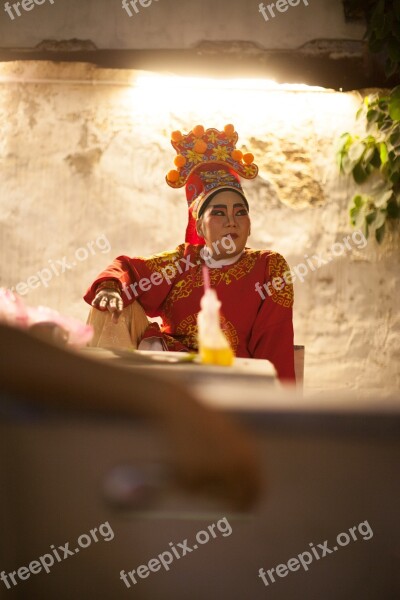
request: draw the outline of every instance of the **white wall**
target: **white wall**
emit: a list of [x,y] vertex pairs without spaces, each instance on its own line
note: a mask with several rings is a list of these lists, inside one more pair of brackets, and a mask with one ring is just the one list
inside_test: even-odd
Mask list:
[[[252,0],[155,0],[146,8],[141,7],[139,12],[131,17],[122,8],[120,0],[52,0],[46,0],[42,6],[36,6],[28,12],[22,10],[21,15],[12,20],[0,6],[0,48],[26,48],[33,47],[45,39],[63,40],[72,38],[89,39],[102,49],[173,49],[192,48],[202,41],[244,41],[256,44],[263,48],[296,48],[312,39],[362,39],[365,28],[359,24],[345,24],[342,1],[335,0],[300,0],[300,4],[282,13],[277,12],[275,17],[266,22],[259,12],[259,2]],[[270,5],[271,1],[267,0],[263,4]]]
[[[44,304],[85,320],[87,307],[80,297],[97,273],[119,254],[146,255],[176,246],[183,241],[186,219],[186,203],[183,191],[172,190],[165,184],[164,175],[172,167],[173,153],[168,134],[177,127],[187,132],[197,122],[222,128],[228,121],[235,124],[244,148],[253,151],[260,166],[260,178],[246,185],[253,223],[250,245],[256,248],[270,248],[283,253],[292,268],[317,253],[326,256],[333,244],[352,234],[346,208],[354,190],[350,182],[338,178],[335,162],[335,145],[341,132],[355,129],[354,114],[359,102],[358,94],[326,92],[263,92],[232,90],[218,92],[218,85],[214,81],[212,94],[204,87],[192,95],[162,83],[150,96],[143,85],[128,86],[139,74],[127,71],[105,71],[81,64],[28,63],[0,64],[0,77],[9,81],[0,85],[0,285],[14,286],[54,264],[60,272],[45,286],[29,289],[24,297],[29,304]],[[398,235],[378,249],[373,242],[364,248],[352,241],[350,250],[315,271],[310,269],[303,282],[295,282],[295,319],[296,343],[306,344],[306,385],[312,389],[335,387],[389,391],[399,388],[400,321],[396,291],[400,284]],[[112,246],[105,254],[102,239],[93,246],[95,253],[80,262],[75,252],[103,234]],[[61,274],[63,257],[74,267]],[[22,78],[32,83],[18,83]]]

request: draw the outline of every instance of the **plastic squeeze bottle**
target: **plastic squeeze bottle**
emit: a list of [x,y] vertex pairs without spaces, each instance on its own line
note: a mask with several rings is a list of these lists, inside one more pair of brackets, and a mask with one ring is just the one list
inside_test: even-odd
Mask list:
[[216,292],[210,286],[209,275],[207,267],[203,265],[203,275],[205,292],[200,302],[201,309],[198,315],[198,337],[200,357],[202,364],[225,366],[232,365],[234,358],[234,354],[226,337],[221,329],[220,320],[220,311],[221,303],[218,299]]

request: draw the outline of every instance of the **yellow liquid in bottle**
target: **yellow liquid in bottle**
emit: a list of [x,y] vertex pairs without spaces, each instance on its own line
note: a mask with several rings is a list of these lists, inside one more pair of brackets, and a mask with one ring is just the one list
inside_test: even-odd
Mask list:
[[232,349],[229,347],[217,349],[204,347],[200,347],[200,355],[202,364],[214,365],[223,366],[229,366],[233,364],[234,356]]

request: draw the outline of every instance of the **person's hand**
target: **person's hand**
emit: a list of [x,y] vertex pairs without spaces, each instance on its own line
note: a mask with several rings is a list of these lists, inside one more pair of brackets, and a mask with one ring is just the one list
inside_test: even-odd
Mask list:
[[123,308],[123,302],[122,298],[120,294],[116,289],[103,287],[100,291],[97,292],[95,297],[92,303],[92,306],[102,311],[108,310],[112,315],[112,321],[117,324],[118,319],[122,312]]
[[235,509],[243,510],[254,504],[260,494],[262,486],[261,471],[254,444],[249,436],[234,425],[228,417],[212,410],[206,410],[201,406],[189,406],[189,414],[183,418],[177,414],[172,418],[167,429],[167,439],[173,453],[171,460],[172,468],[178,484],[190,491],[199,492],[219,498],[227,502]]

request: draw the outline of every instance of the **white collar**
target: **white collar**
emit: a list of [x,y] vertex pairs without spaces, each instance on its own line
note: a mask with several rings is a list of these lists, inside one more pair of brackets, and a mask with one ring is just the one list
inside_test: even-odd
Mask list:
[[239,254],[232,257],[218,260],[216,260],[212,258],[208,258],[205,260],[205,264],[210,268],[219,268],[236,263],[241,257],[244,251],[243,249],[242,252]]

